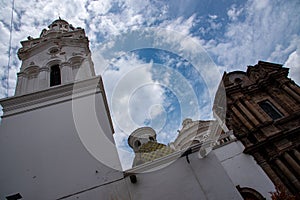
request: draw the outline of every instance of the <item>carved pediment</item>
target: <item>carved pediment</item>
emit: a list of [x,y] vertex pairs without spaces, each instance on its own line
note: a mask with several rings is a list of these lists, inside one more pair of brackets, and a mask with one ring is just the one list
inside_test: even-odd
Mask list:
[[248,69],[248,73],[249,79],[253,81],[254,82],[258,82],[256,81],[260,80],[264,79],[267,75],[268,70],[264,69],[265,68],[260,67],[257,65],[256,64],[253,68],[253,66],[249,66]]
[[200,124],[196,121],[192,121],[188,123],[187,123],[184,125],[183,126],[180,132],[184,131],[194,126]]
[[249,78],[245,72],[239,71],[235,71],[227,74],[226,75],[224,79],[224,83],[225,87],[231,86],[235,86],[240,85],[242,87],[244,87],[252,84],[253,83]]
[[255,82],[259,81],[257,80],[262,80],[267,78],[270,74],[274,74],[279,73],[283,71],[286,71],[286,68],[283,68],[282,65],[278,64],[270,63],[262,61],[260,61],[254,66],[248,66],[247,73],[247,77],[248,75],[249,79]]

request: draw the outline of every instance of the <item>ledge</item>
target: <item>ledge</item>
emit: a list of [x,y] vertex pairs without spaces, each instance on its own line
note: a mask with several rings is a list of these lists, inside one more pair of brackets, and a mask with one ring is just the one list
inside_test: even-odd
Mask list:
[[141,164],[134,167],[123,172],[125,177],[129,176],[133,174],[143,173],[152,172],[152,171],[160,169],[171,164],[182,157],[186,156],[187,157],[189,156],[187,155],[200,151],[201,147],[203,146],[210,145],[211,143],[211,141],[206,141],[208,142],[196,144],[192,146],[187,149],[176,151],[166,156],[162,157],[159,158],[152,161]]
[[71,100],[74,98],[78,98],[83,96],[92,95],[100,92],[104,92],[103,86],[101,82],[102,81],[100,76],[98,76],[93,78],[82,80],[76,82],[52,87],[45,90],[38,91],[23,95],[10,97],[8,98],[0,99],[0,103],[3,108],[3,114],[2,118],[36,109],[47,106]]

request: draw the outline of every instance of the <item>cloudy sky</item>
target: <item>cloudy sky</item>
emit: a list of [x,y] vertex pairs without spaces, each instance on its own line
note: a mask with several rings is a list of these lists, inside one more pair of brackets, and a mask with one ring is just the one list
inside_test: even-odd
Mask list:
[[[255,64],[260,60],[268,61],[282,64],[290,68],[290,77],[300,84],[300,1],[296,0],[283,1],[279,0],[256,0],[250,1],[238,0],[146,0],[142,1],[126,0],[104,0],[100,1],[84,0],[50,0],[46,1],[40,0],[14,1],[10,58],[9,62],[9,48],[12,6],[12,2],[7,0],[1,0],[0,5],[0,81],[0,98],[13,95],[16,82],[16,74],[21,66],[16,54],[21,40],[25,40],[27,36],[38,37],[42,29],[46,27],[59,16],[75,26],[84,28],[89,39],[96,73],[103,76],[105,86],[116,132],[115,138],[123,165],[126,169],[130,166],[133,155],[127,144],[127,137],[135,129],[142,126],[151,126],[156,130],[158,142],[168,143],[174,140],[184,118],[200,119],[211,119],[211,105],[215,89],[223,71],[246,70],[246,66]],[[7,77],[9,81],[9,90],[7,90]],[[7,69],[10,65],[9,76]]]

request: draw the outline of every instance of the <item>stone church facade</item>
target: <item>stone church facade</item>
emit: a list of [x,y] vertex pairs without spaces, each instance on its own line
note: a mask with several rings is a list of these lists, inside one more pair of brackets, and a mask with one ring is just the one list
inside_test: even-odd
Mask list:
[[283,188],[292,194],[299,195],[300,189],[300,155],[299,151],[300,137],[300,88],[288,76],[288,68],[285,68],[281,65],[260,61],[254,66],[248,66],[247,72],[237,71],[224,74],[222,81],[226,91],[227,110],[226,113],[226,124],[229,129],[233,131],[236,138],[242,142],[245,147],[244,153],[252,155],[261,167],[277,187]]

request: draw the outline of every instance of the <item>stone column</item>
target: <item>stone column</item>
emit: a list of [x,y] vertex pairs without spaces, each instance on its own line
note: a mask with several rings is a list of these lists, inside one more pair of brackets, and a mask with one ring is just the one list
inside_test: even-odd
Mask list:
[[294,148],[293,152],[296,157],[298,160],[299,162],[300,160],[300,153],[295,149]]
[[297,85],[290,83],[288,83],[288,86],[296,93],[300,96],[300,87],[297,86]]
[[50,80],[50,75],[49,68],[45,67],[41,67],[43,68],[40,68],[40,72],[38,78],[39,76],[39,89],[41,90],[49,87],[50,83],[49,78]]
[[39,74],[41,72],[38,72],[38,73],[33,75],[33,91],[38,91],[39,89]]
[[249,112],[249,111],[242,103],[238,102],[237,103],[238,107],[242,110],[245,115],[253,122],[255,126],[258,126],[260,124],[255,117],[256,116],[251,115],[253,114]]
[[240,119],[245,126],[249,129],[252,129],[253,127],[249,122],[238,110],[239,109],[234,108],[236,107],[234,106],[233,105],[232,110],[236,116],[236,117]]
[[284,157],[287,161],[297,173],[299,176],[300,174],[300,167],[296,161],[288,154],[290,153],[285,152],[283,155]]
[[277,88],[272,88],[271,90],[274,96],[277,100],[277,101],[281,106],[283,108],[289,113],[292,113],[297,106],[296,103],[295,99],[289,95],[286,91],[281,90]]
[[269,116],[265,116],[261,113],[260,113],[258,109],[259,109],[259,107],[254,105],[247,100],[245,99],[244,101],[246,105],[248,108],[249,109],[257,116],[260,121],[264,123],[265,122],[267,121],[267,117]]
[[74,80],[71,78],[73,78],[72,69],[70,63],[66,62],[63,62],[61,65],[61,78],[62,84],[72,81]]
[[291,96],[297,101],[300,102],[300,96],[295,92],[287,86],[285,85],[283,85],[282,88]]
[[268,176],[275,185],[278,186],[282,187],[288,190],[282,182],[281,180],[264,158],[258,153],[254,153],[254,155],[253,155],[257,162]]
[[19,95],[24,93],[26,86],[26,75],[22,72],[20,72],[16,75],[18,76],[17,80],[17,84],[15,92],[15,95]]
[[282,160],[276,159],[275,162],[280,169],[284,174],[297,189],[299,192],[300,190],[300,184],[296,177],[293,174],[285,165],[285,164],[280,161]]

